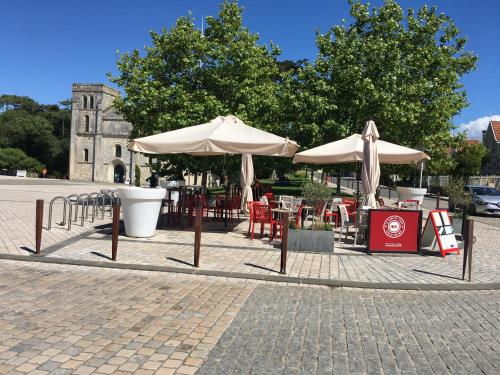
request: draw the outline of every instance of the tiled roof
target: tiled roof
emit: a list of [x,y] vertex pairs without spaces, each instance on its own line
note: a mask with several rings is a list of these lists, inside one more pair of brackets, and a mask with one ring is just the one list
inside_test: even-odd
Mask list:
[[478,144],[479,142],[479,140],[472,139],[469,139],[465,141],[470,145],[474,144]]
[[497,142],[500,142],[500,121],[491,121],[490,124],[491,125],[494,137]]

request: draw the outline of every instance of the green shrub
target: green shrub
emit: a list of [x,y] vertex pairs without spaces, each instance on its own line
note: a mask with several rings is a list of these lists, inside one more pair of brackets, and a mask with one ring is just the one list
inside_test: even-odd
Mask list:
[[447,185],[444,188],[444,193],[448,196],[449,200],[449,207],[451,211],[455,211],[455,208],[465,208],[469,207],[472,202],[472,198],[470,194],[465,191],[465,181],[461,178],[450,178]]
[[324,202],[330,199],[332,194],[332,190],[325,185],[321,183],[311,181],[307,181],[302,185],[301,189],[304,196],[308,202],[308,204],[312,204]]

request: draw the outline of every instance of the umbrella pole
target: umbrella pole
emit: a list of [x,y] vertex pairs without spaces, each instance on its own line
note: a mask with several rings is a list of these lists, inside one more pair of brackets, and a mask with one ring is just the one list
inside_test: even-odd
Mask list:
[[227,227],[228,225],[228,210],[229,190],[229,179],[227,175],[226,177],[225,163],[227,154],[224,155],[223,164],[223,177],[225,185],[225,198],[223,206],[224,218],[224,226]]
[[420,177],[419,188],[422,188],[422,184],[423,174],[424,161],[422,159],[420,166]]
[[360,163],[358,163],[358,165],[356,175],[356,184],[357,188],[356,189],[356,207],[360,206],[359,205],[360,186],[360,175],[359,171],[360,167],[359,168]]

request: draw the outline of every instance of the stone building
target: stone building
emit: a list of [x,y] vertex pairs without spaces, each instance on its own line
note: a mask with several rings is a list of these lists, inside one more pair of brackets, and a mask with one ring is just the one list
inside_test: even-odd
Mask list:
[[484,146],[488,149],[489,153],[489,157],[488,161],[484,164],[482,172],[485,175],[500,175],[500,121],[495,121],[491,120],[489,124],[487,129],[483,131],[483,142]]
[[120,95],[118,91],[103,84],[86,84],[74,83],[72,87],[72,108],[69,176],[70,180],[78,180],[113,183],[114,182],[121,183],[129,179],[133,184],[136,163],[141,169],[141,180],[149,176],[148,160],[144,155],[130,153],[127,149],[127,145],[132,128],[132,124],[126,121],[115,110],[112,106],[113,101]]

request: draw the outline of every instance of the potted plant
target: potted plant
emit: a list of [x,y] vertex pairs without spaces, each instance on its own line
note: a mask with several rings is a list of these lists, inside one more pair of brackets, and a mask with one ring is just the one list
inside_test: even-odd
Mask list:
[[[319,213],[313,212],[311,224],[303,229],[301,224],[298,228],[293,221],[289,224],[288,239],[288,248],[292,250],[318,252],[327,252],[332,253],[334,248],[334,242],[335,238],[332,224],[323,222],[323,213]],[[304,200],[306,205],[315,206],[319,204],[324,204],[331,198],[331,189],[320,183],[309,181],[302,185],[302,191],[305,198]],[[305,211],[303,211],[302,222],[305,218]]]
[[118,187],[118,194],[122,207],[126,235],[132,237],[152,237],[155,233],[157,222],[162,200],[166,197],[166,190],[162,188],[121,187]]

